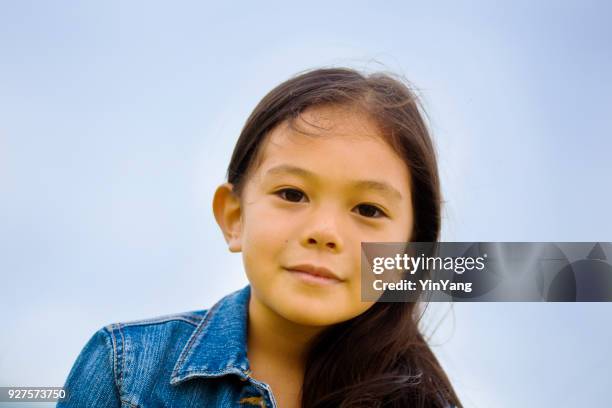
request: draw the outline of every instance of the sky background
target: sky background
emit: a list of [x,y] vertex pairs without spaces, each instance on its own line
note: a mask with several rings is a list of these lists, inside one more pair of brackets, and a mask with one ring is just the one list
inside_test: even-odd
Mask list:
[[[272,2],[235,5],[189,1],[171,2],[141,1],[0,1],[0,272],[3,283],[0,287],[0,386],[61,386],[81,348],[97,329],[110,323],[211,307],[220,297],[247,284],[239,254],[230,254],[211,213],[212,193],[223,180],[233,146],[248,114],[269,90],[298,71],[323,66],[349,66],[370,71],[383,70],[405,75],[420,91],[438,151],[444,198],[443,241],[612,241],[611,192],[612,159],[612,49],[611,2],[602,1],[520,1],[505,2],[310,2],[293,5]],[[466,407],[609,407],[612,330],[612,304],[477,303],[432,305],[424,329]]]

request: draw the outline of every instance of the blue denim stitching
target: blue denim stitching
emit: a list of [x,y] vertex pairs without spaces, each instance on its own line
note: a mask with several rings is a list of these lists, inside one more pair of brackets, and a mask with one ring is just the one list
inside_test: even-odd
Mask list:
[[115,385],[120,394],[120,387],[117,376],[118,367],[117,362],[117,355],[118,357],[116,342],[116,338],[114,334],[114,325],[110,325],[105,328],[109,334],[110,335],[113,348],[112,355],[113,353],[113,376],[115,383]]
[[[117,339],[114,332],[115,327],[114,323],[104,328],[111,340],[112,345],[113,349],[112,351],[113,367],[113,378],[119,395],[119,399],[122,404],[126,404],[133,408],[138,408],[138,405],[124,399],[123,397],[122,382],[117,378],[118,370],[118,366],[117,361],[118,357],[117,346]],[[119,372],[119,377],[121,377],[122,372]],[[124,344],[122,344],[122,349],[123,351]]]
[[138,408],[138,405],[124,398],[124,389],[123,385],[125,369],[125,364],[126,344],[124,335],[122,329],[122,323],[117,323],[116,327],[121,337],[121,356],[120,361],[121,369],[119,373],[118,387],[120,400],[122,404],[128,404],[132,408]]
[[194,376],[194,374],[197,375],[205,374],[210,377],[221,377],[228,374],[235,374],[239,376],[242,374],[246,376],[246,380],[250,378],[246,373],[237,368],[230,367],[223,370],[214,372],[206,371],[208,372],[203,372],[200,370],[189,370],[185,372],[185,376],[180,379],[185,380]]
[[144,325],[150,325],[163,323],[174,320],[181,321],[191,324],[195,326],[201,322],[202,318],[195,317],[191,318],[180,314],[165,316],[157,318],[140,320],[129,322],[122,323],[122,327],[130,327]]
[[119,374],[120,394],[121,395],[123,395],[123,377],[125,370],[125,346],[126,348],[125,339],[123,333],[121,329],[121,323],[117,324],[117,330],[118,330],[121,337],[121,359],[120,357],[121,365],[121,370]]

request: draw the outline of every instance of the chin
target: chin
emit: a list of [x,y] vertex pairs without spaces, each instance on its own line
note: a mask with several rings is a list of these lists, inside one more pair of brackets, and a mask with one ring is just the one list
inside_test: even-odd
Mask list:
[[333,318],[335,317],[328,314],[306,313],[295,313],[285,317],[295,323],[303,326],[320,327],[326,327],[343,321],[343,319]]
[[329,326],[350,319],[350,317],[345,317],[338,313],[339,309],[337,304],[328,305],[319,303],[317,304],[306,301],[298,302],[294,301],[284,302],[278,306],[279,308],[278,313],[288,320],[292,322],[300,325],[318,327]]

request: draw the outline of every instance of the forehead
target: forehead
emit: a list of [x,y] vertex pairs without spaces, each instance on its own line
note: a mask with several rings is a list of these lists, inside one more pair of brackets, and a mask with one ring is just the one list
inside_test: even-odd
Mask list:
[[324,105],[310,108],[301,113],[293,122],[291,127],[287,121],[282,124],[294,131],[300,133],[323,136],[367,137],[378,139],[383,137],[376,122],[372,119],[368,113],[358,107],[338,105]]
[[260,177],[264,176],[269,169],[284,164],[301,167],[331,179],[382,179],[391,183],[399,190],[405,191],[410,189],[409,171],[405,162],[388,143],[384,138],[376,122],[361,110],[342,106],[325,106],[308,109],[291,123],[286,121],[278,125],[267,135],[259,152],[255,172]]

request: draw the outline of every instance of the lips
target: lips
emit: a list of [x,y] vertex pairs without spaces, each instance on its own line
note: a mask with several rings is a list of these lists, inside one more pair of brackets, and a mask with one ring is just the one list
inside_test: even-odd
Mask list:
[[310,264],[301,264],[299,265],[292,266],[284,268],[289,271],[306,273],[311,275],[329,279],[337,280],[338,281],[343,281],[337,275],[327,268],[319,266],[315,266]]

